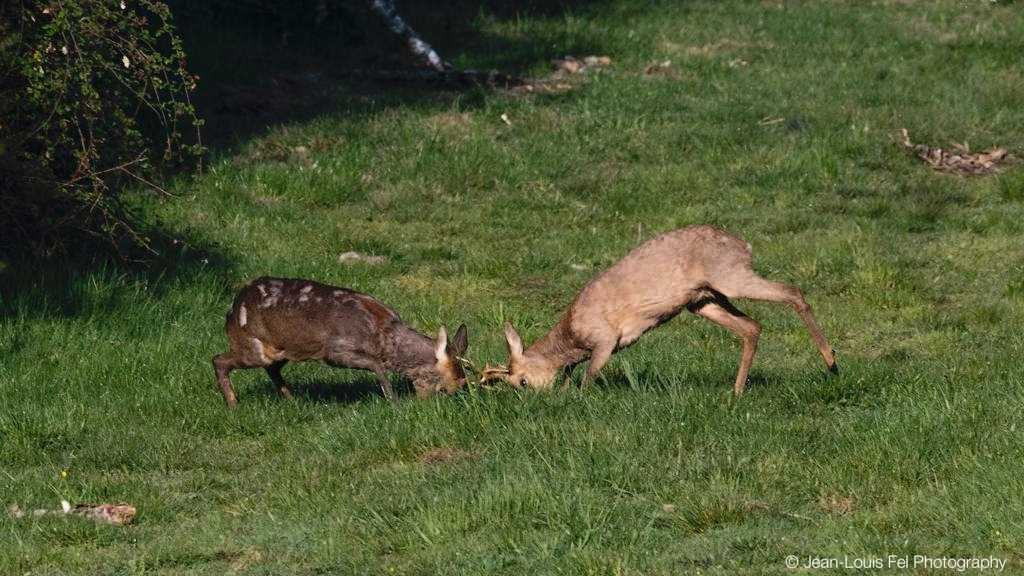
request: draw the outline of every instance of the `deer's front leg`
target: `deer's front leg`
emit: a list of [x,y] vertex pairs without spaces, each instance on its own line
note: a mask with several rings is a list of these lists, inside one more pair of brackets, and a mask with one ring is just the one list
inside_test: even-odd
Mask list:
[[562,383],[562,387],[565,388],[569,386],[571,382],[572,374],[576,366],[574,362],[563,367],[561,373]]
[[610,341],[601,344],[593,350],[585,375],[581,383],[581,388],[588,387],[611,357],[615,350],[616,341]]

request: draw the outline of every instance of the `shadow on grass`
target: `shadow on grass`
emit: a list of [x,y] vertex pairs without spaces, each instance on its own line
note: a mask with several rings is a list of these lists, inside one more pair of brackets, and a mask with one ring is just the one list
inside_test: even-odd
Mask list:
[[[295,400],[301,402],[351,404],[376,399],[383,399],[383,394],[374,376],[357,375],[351,378],[339,370],[337,378],[317,378],[306,380],[300,378],[290,379],[285,374],[285,379]],[[259,385],[252,387],[246,394],[281,398],[280,394],[266,377]],[[415,398],[411,384],[403,380],[391,380],[394,391],[398,399]]]
[[[319,379],[303,382],[297,382],[290,386],[296,399],[320,403],[333,403],[344,404],[355,403],[373,399],[376,397],[383,398],[382,392],[375,378],[361,376],[347,379],[340,374],[337,379]],[[394,386],[396,394],[401,397],[405,391],[402,386]]]
[[[362,3],[337,5],[337,17],[318,24],[302,13],[309,1],[283,6],[261,14],[257,5],[202,5],[183,2],[171,2],[192,70],[201,77],[195,103],[205,123],[204,140],[213,152],[226,153],[278,125],[306,121],[329,114],[368,118],[390,107],[447,107],[457,99],[467,109],[484,105],[488,86],[456,86],[426,82],[381,82],[357,72],[410,68],[406,52],[399,42]],[[49,262],[19,255],[19,248],[4,251],[15,255],[0,265],[0,313],[76,315],[97,303],[87,284],[99,282],[111,293],[142,280],[157,298],[167,286],[181,287],[181,281],[208,281],[212,275],[228,292],[232,275],[231,257],[209,241],[196,238],[179,238],[151,223],[152,252],[113,257],[111,247],[85,237],[69,255]],[[419,0],[400,3],[401,13],[418,32],[459,68],[493,69],[516,75],[561,55],[601,53],[601,35],[557,26],[542,36],[487,33],[487,22],[564,18],[571,13],[584,13],[605,2],[598,0],[455,0],[441,4]],[[117,296],[111,295],[106,305],[113,309]]]
[[233,267],[228,257],[213,244],[198,239],[182,239],[160,229],[146,231],[151,243],[148,248],[132,247],[117,255],[108,243],[102,240],[81,239],[67,255],[48,260],[29,256],[16,256],[5,262],[0,270],[0,317],[53,315],[67,317],[79,316],[86,313],[99,314],[116,312],[122,300],[138,289],[145,290],[146,297],[158,299],[169,291],[181,288],[181,282],[208,281],[212,278],[228,289]]
[[[354,117],[371,115],[387,108],[416,106],[443,107],[458,98],[462,106],[473,107],[483,102],[480,92],[493,87],[470,84],[461,85],[409,78],[384,80],[374,79],[374,72],[414,69],[405,49],[362,2],[335,6],[319,22],[300,12],[303,2],[270,14],[231,7],[227,9],[189,10],[186,3],[180,2],[183,12],[178,22],[192,70],[201,78],[195,100],[201,116],[205,120],[204,139],[214,151],[228,151],[277,125],[306,121],[325,114],[345,114]],[[400,13],[418,33],[458,69],[495,70],[505,74],[520,75],[559,56],[603,53],[601,35],[564,28],[537,38],[522,34],[497,34],[486,31],[490,22],[516,22],[523,18],[549,20],[596,9],[603,0],[457,0],[441,3],[418,1],[399,2]]]
[[[704,389],[711,392],[732,391],[735,380],[735,369],[722,370],[709,367],[691,371],[681,376],[669,376],[657,370],[644,368],[628,370],[619,365],[613,367],[597,379],[595,386],[611,389],[624,389],[648,391],[668,391],[682,387],[697,389]],[[804,370],[787,370],[781,373],[752,369],[747,378],[745,392],[777,389],[787,382],[804,381],[813,378],[825,385],[832,384],[838,377],[816,366],[812,366]],[[573,382],[578,385],[580,375]]]
[[[713,376],[695,378],[691,377],[681,378],[671,377],[657,370],[641,365],[616,363],[604,368],[591,385],[600,388],[611,390],[617,390],[624,389],[640,391],[665,391],[683,385],[692,385],[696,387],[709,381]],[[579,386],[584,376],[586,363],[574,370],[573,386]]]

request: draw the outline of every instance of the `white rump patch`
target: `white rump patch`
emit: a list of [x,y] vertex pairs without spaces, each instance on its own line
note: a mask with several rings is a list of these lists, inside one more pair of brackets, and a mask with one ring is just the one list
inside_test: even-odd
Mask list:
[[244,304],[239,307],[238,321],[240,327],[244,327],[247,323],[247,311]]
[[306,294],[313,290],[313,285],[308,285],[303,288],[299,291],[303,294]]

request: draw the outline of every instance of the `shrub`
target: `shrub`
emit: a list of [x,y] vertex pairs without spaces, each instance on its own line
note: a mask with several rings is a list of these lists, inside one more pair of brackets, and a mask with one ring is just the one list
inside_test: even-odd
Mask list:
[[140,223],[123,201],[122,191],[128,182],[159,190],[153,182],[158,169],[182,165],[198,158],[201,150],[198,130],[201,124],[189,99],[197,79],[187,71],[184,51],[172,25],[170,11],[164,3],[153,0],[18,0],[0,3],[0,231],[0,254],[14,257],[27,250],[40,256],[66,253],[90,238],[123,252],[126,246],[147,245]]

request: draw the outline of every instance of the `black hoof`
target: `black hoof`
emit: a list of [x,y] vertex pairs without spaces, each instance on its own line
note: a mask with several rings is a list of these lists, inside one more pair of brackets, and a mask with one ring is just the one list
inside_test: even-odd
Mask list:
[[829,372],[833,374],[839,374],[839,370],[838,363],[832,363],[834,364],[829,367]]

